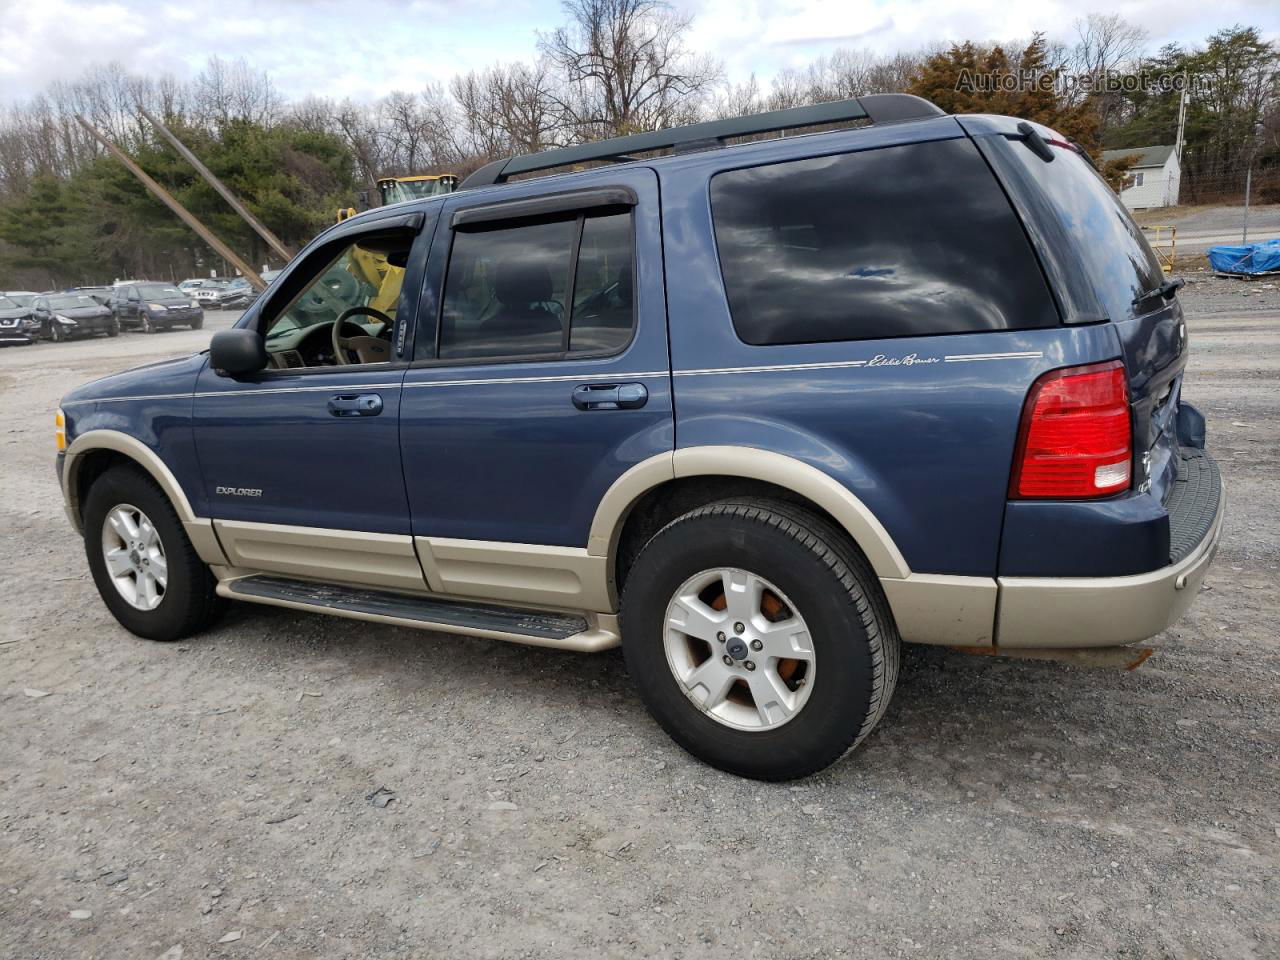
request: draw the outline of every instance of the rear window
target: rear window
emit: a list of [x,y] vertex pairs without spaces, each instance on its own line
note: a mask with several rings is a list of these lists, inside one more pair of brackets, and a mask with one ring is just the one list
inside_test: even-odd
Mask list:
[[1110,319],[1121,319],[1133,315],[1135,298],[1158,287],[1164,279],[1160,265],[1147,240],[1117,196],[1087,162],[1072,150],[1054,147],[1054,161],[1046,163],[1020,144],[1014,144],[1013,156],[1021,163],[1046,193],[1071,235],[1079,240],[1075,246],[1098,298]]
[[732,318],[740,339],[758,345],[873,339],[1055,326],[1059,319],[1040,268],[1014,212],[974,145],[966,139],[905,145],[726,172],[712,179],[711,196],[717,243]]

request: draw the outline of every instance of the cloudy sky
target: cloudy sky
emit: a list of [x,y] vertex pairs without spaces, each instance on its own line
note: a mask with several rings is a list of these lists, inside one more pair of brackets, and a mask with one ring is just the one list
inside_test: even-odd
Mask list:
[[[53,79],[73,79],[90,63],[119,59],[138,72],[169,72],[184,78],[196,74],[208,56],[239,57],[268,72],[286,97],[317,95],[371,99],[393,89],[414,90],[430,79],[445,80],[455,73],[533,54],[538,30],[549,30],[563,20],[558,0],[139,0],[0,0],[0,103],[25,98]],[[763,78],[841,45],[883,52],[914,48],[933,40],[1025,38],[1036,28],[1067,39],[1084,6],[1064,0],[1017,3],[1001,0],[879,2],[865,0],[674,0],[675,5],[695,15],[693,45],[722,59],[732,80],[743,80],[753,71]],[[1280,38],[1280,5],[1232,0],[1111,0],[1088,8],[1117,13],[1149,29],[1154,47],[1171,40],[1195,43],[1213,31],[1237,23],[1260,26],[1271,40]]]

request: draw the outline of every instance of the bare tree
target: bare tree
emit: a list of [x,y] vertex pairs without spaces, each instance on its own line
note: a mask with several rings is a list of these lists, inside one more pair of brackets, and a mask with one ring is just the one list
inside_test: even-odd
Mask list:
[[697,112],[721,76],[721,67],[712,59],[690,55],[683,42],[692,20],[662,0],[566,0],[564,7],[570,23],[539,39],[539,49],[563,73],[567,89],[559,104],[580,138],[617,135],[669,126]]
[[1071,78],[1063,93],[1065,101],[1074,107],[1091,98],[1098,116],[1100,134],[1122,120],[1126,102],[1118,92],[1107,89],[1106,79],[1116,73],[1135,72],[1148,39],[1146,30],[1130,23],[1117,14],[1090,13],[1086,18],[1075,20],[1076,41],[1061,61]]

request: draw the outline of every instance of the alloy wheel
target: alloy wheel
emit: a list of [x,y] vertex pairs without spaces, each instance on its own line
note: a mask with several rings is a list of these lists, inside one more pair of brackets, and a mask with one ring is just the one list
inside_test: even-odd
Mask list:
[[153,523],[141,510],[130,504],[119,504],[108,512],[104,520],[101,535],[102,549],[108,575],[119,594],[135,609],[146,611],[154,610],[163,600],[168,580],[168,570],[163,544]]
[[814,683],[815,657],[812,640],[803,618],[781,590],[763,577],[739,568],[714,568],[691,576],[677,591],[668,606],[663,637],[667,663],[686,696],[706,714],[723,725],[739,730],[760,731],[776,728],[792,720],[805,707]]

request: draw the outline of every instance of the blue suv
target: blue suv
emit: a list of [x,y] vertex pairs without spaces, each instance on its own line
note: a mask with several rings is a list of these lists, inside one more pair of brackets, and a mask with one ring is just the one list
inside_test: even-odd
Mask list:
[[[129,631],[169,641],[209,626],[225,598],[591,653],[620,645],[645,704],[674,739],[704,761],[748,777],[786,780],[822,769],[867,736],[890,703],[902,641],[997,651],[1127,646],[1164,630],[1190,605],[1218,544],[1224,506],[1219,471],[1204,449],[1204,417],[1181,397],[1188,338],[1176,291],[1127,213],[1077,148],[1046,127],[997,116],[947,116],[918,97],[879,95],[510,158],[479,169],[454,194],[383,207],[341,222],[316,238],[207,352],[107,377],[68,394],[57,415],[59,473],[68,511],[105,604]],[[840,124],[844,128],[763,141],[761,133]]]

